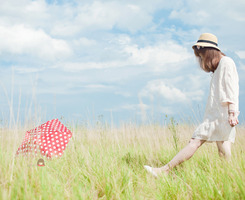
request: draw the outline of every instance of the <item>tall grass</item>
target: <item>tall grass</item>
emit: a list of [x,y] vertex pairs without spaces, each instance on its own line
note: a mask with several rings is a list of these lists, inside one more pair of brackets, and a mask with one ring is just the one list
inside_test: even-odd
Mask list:
[[[146,164],[156,166],[161,166],[168,162],[176,153],[176,148],[180,149],[187,143],[193,132],[195,127],[188,125],[182,125],[174,126],[174,122],[170,127],[157,125],[138,126],[131,124],[123,124],[118,128],[107,126],[100,124],[94,127],[89,127],[76,125],[69,127],[74,134],[63,156],[58,159],[49,160],[45,159],[46,167],[40,167],[36,166],[36,162],[41,157],[34,157],[30,158],[22,156],[15,157],[15,153],[23,138],[26,130],[20,127],[14,129],[1,127],[0,132],[0,199],[97,199],[235,199],[245,199],[245,131],[244,127],[239,127],[236,142],[233,146],[233,157],[230,163],[219,158],[216,145],[212,143],[207,143],[200,148],[193,158],[174,169],[173,173],[167,177],[163,176],[156,179],[146,172],[142,166]],[[178,147],[176,142],[178,138]]]

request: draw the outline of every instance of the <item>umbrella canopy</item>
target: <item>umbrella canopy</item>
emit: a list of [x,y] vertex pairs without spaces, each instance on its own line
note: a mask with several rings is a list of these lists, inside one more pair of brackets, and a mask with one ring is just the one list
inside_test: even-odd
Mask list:
[[66,127],[57,119],[53,119],[29,131],[27,131],[24,139],[21,145],[18,149],[16,154],[22,154],[29,155],[34,153],[37,154],[39,150],[41,152],[40,153],[48,158],[62,156],[67,145],[72,136],[72,134],[70,130]]

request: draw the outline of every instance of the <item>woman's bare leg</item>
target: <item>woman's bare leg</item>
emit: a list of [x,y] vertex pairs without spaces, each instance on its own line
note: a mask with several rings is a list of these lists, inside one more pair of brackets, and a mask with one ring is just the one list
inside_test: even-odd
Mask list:
[[177,154],[169,163],[164,166],[160,168],[153,168],[152,170],[157,174],[159,174],[163,172],[167,174],[169,173],[171,169],[187,160],[191,158],[197,150],[205,141],[206,140],[193,139],[192,138],[186,147],[185,147],[179,152]]
[[217,145],[220,157],[222,157],[228,160],[232,159],[231,158],[231,142],[229,141],[217,141],[216,143]]

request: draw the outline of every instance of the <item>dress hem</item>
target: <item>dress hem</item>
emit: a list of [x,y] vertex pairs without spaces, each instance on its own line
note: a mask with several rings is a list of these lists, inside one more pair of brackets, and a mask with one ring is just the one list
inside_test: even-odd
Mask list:
[[196,139],[203,140],[207,142],[211,142],[209,143],[213,142],[217,142],[226,141],[231,141],[229,142],[235,143],[235,141],[230,139],[224,140],[213,140],[205,139],[198,137],[193,137],[190,139]]

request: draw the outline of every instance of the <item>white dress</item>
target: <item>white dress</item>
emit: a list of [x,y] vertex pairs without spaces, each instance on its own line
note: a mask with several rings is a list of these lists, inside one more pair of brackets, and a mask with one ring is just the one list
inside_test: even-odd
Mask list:
[[217,68],[213,74],[210,85],[210,91],[205,111],[204,118],[203,122],[197,127],[192,137],[197,139],[209,141],[211,142],[216,141],[230,141],[234,143],[235,139],[236,131],[235,127],[231,127],[228,121],[228,102],[235,104],[237,112],[239,105],[239,80],[235,64],[233,60],[229,57],[223,56],[221,59]]

